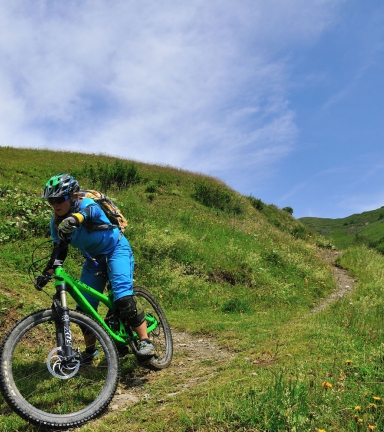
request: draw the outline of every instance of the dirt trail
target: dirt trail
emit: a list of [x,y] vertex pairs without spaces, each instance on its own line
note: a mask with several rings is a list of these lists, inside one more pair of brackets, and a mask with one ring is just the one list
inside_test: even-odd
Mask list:
[[[172,381],[176,381],[176,386],[173,386],[173,391],[164,395],[164,399],[171,397],[177,397],[178,394],[195,386],[203,384],[211,380],[217,372],[220,363],[224,363],[233,358],[234,354],[218,346],[213,337],[197,337],[184,332],[178,332],[173,329],[174,347],[174,359],[170,367],[159,373],[174,377]],[[157,379],[158,373],[140,369],[135,378],[123,380],[110,406],[110,411],[123,410],[143,399],[151,397],[148,384]],[[311,312],[316,313],[322,311],[331,303],[336,301],[352,291],[356,282],[346,270],[336,265],[335,261],[341,252],[322,248],[319,252],[320,258],[331,267],[337,284],[335,291],[321,301]]]
[[109,411],[123,410],[143,399],[151,398],[149,391],[151,381],[156,380],[159,373],[163,375],[172,376],[172,391],[168,393],[164,394],[164,399],[174,397],[192,387],[204,384],[209,381],[217,374],[218,366],[233,358],[234,354],[224,349],[220,348],[212,337],[197,337],[185,332],[179,332],[173,329],[172,330],[174,345],[174,358],[170,367],[160,372],[155,372],[144,369],[138,369],[135,377],[126,379],[122,378],[121,383],[109,407]]
[[314,313],[320,312],[326,308],[330,304],[340,299],[352,291],[356,283],[356,280],[348,274],[347,270],[335,264],[335,261],[342,252],[337,250],[321,249],[319,252],[319,256],[332,268],[334,277],[336,281],[337,285],[335,291],[322,300],[312,311]]

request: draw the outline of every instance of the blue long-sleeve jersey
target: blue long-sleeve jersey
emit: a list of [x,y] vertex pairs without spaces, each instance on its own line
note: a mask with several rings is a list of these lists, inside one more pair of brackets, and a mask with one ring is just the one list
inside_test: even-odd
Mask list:
[[[113,252],[120,237],[120,230],[117,228],[113,229],[95,230],[87,230],[86,226],[81,225],[72,233],[70,245],[80,250],[83,255],[89,257],[95,257],[99,255],[107,255]],[[84,222],[90,222],[93,224],[99,224],[112,225],[102,209],[92,198],[85,198],[81,200],[80,205],[75,211],[84,215]],[[54,221],[54,215],[51,216],[50,227],[51,237],[55,243],[59,241],[57,227]]]

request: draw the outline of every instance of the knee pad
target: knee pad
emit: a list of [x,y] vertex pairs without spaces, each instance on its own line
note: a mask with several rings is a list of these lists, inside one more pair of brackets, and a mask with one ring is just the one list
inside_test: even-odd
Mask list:
[[144,322],[144,312],[140,304],[134,296],[126,296],[119,299],[114,303],[117,308],[119,312],[120,317],[125,325],[126,324],[132,327],[137,327]]

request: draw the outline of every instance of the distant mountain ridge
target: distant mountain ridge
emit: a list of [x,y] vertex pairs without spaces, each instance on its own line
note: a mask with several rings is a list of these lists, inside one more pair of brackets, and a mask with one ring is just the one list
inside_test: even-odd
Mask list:
[[338,248],[343,249],[354,244],[364,244],[371,248],[373,248],[384,254],[384,207],[374,210],[352,215],[344,218],[334,219],[327,218],[305,217],[297,219],[311,229],[321,234],[328,239]]

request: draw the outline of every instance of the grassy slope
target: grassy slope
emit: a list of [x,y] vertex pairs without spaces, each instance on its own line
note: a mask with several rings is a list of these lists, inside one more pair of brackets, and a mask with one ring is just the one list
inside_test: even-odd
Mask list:
[[[172,377],[165,372],[152,390],[153,399],[109,418],[83,427],[83,431],[98,430],[125,430],[128,422],[132,431],[239,430],[359,430],[359,417],[364,426],[383,427],[382,410],[370,407],[372,395],[384,395],[381,388],[382,296],[383,259],[373,252],[362,248],[345,252],[341,262],[361,280],[352,299],[345,299],[318,315],[309,314],[310,308],[335,288],[330,268],[321,261],[315,244],[326,244],[321,238],[309,235],[301,223],[271,205],[258,212],[245,197],[229,192],[244,211],[236,215],[203,206],[192,198],[196,185],[203,181],[212,187],[228,191],[225,185],[213,179],[167,167],[136,164],[142,180],[126,190],[109,192],[117,201],[130,222],[127,234],[136,255],[136,283],[148,286],[160,298],[173,327],[195,333],[216,335],[219,343],[237,353],[235,359],[217,372],[215,381],[182,394],[177,400],[166,400],[159,410],[156,402],[172,385]],[[25,191],[37,198],[46,179],[60,171],[81,170],[85,164],[112,163],[114,159],[101,156],[0,148],[1,232],[16,229],[15,236],[25,229],[24,238],[3,239],[0,245],[0,336],[14,319],[50,303],[45,296],[34,291],[26,273],[32,248],[45,238],[29,236],[28,223],[11,226],[22,207],[7,199]],[[0,397],[0,430],[34,430],[8,411]],[[84,188],[94,187],[85,176],[79,179]],[[46,209],[34,209],[46,224]],[[70,264],[75,273],[80,269],[75,257]],[[327,391],[321,384],[325,382],[332,384]],[[361,405],[362,411],[354,411],[355,405]],[[40,218],[32,223],[39,228]]]
[[343,248],[358,243],[363,243],[367,244],[378,241],[384,238],[384,209],[381,208],[376,210],[364,212],[360,214],[355,214],[345,218],[335,219],[308,217],[300,218],[301,222],[315,231],[330,239],[339,248]]

